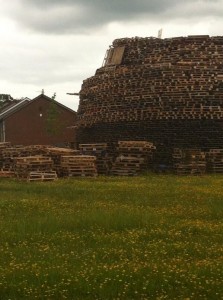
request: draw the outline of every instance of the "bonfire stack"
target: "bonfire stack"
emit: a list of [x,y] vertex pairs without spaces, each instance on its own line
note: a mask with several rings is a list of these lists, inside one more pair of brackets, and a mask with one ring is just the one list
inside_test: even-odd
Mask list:
[[53,162],[51,158],[44,156],[30,156],[26,157],[19,157],[15,158],[15,171],[17,175],[18,178],[25,179],[29,181],[51,181],[57,179],[57,175],[55,171],[53,171]]
[[107,173],[108,175],[112,165],[114,154],[114,150],[113,152],[111,146],[106,143],[96,143],[92,144],[81,144],[79,145],[80,153],[84,155],[96,156],[96,162],[97,170],[98,174],[107,175]]
[[61,165],[61,160],[62,156],[67,156],[71,157],[74,156],[79,155],[79,151],[68,148],[50,147],[46,147],[45,151],[45,155],[51,158],[53,162],[53,170],[56,171],[59,177],[62,177],[63,173],[63,171]]
[[62,156],[61,159],[61,167],[62,173],[64,177],[74,177],[78,176],[87,177],[93,177],[97,176],[96,160],[96,156],[79,155],[75,155],[77,156]]
[[118,175],[123,176],[127,175],[131,176],[132,175],[136,175],[148,169],[152,169],[153,158],[153,154],[156,148],[152,143],[145,141],[119,141],[117,149],[118,156],[113,164],[111,171],[111,175]]
[[207,172],[214,173],[223,173],[223,149],[210,149],[206,154],[207,168]]
[[[174,148],[202,148],[209,149],[222,147],[223,129],[223,36],[212,37],[206,36],[190,36],[164,39],[154,38],[127,38],[115,40],[109,51],[112,57],[109,61],[105,61],[105,65],[96,70],[96,74],[84,81],[80,93],[80,104],[78,110],[78,122],[77,139],[79,143],[117,142],[119,140],[147,140],[157,144],[165,145],[167,150]],[[121,55],[118,64],[115,55]]]
[[181,175],[199,175],[204,174],[206,170],[206,166],[205,153],[203,152],[199,149],[183,149],[175,148],[173,151],[173,156],[174,170],[176,174]]

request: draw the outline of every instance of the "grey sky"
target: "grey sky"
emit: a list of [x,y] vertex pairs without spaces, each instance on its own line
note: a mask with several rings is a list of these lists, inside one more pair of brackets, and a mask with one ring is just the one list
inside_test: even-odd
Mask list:
[[58,100],[72,108],[77,110],[78,99],[67,96],[66,92],[79,91],[83,80],[90,76],[94,75],[95,70],[100,67],[106,50],[115,38],[138,36],[157,36],[158,29],[163,28],[164,37],[179,36],[186,36],[192,34],[222,35],[223,21],[223,0],[197,0],[191,1],[163,0],[53,0],[0,0],[0,44],[1,48],[0,55],[0,85],[2,93],[8,93],[15,97],[27,96],[31,98],[37,96],[42,87],[50,97],[56,91]]
[[111,22],[117,21],[142,20],[156,20],[160,18],[167,20],[179,19],[183,20],[187,19],[213,16],[217,18],[222,16],[223,9],[221,0],[194,0],[190,1],[164,0],[156,0],[152,1],[148,0],[64,0],[22,0],[18,2],[18,7],[14,11],[14,16],[19,24],[36,31],[44,33],[58,34],[85,33],[85,34],[93,32],[98,27],[105,26]]

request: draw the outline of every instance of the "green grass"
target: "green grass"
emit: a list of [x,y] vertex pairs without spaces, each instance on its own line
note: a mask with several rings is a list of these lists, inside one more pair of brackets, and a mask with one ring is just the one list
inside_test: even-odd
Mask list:
[[94,179],[71,179],[48,183],[29,183],[0,179],[0,299],[119,299],[223,299],[223,176],[184,177],[150,175],[127,178],[101,177]]

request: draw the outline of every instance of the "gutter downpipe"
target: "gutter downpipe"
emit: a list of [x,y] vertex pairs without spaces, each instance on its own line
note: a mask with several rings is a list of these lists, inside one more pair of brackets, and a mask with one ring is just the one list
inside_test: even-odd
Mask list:
[[3,142],[5,142],[5,121],[3,120],[2,124],[3,138]]

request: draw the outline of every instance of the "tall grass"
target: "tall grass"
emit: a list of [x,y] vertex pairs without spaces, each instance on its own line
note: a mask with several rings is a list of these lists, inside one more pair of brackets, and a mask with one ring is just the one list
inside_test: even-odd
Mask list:
[[149,175],[135,178],[116,178],[102,177],[91,179],[71,179],[48,183],[28,183],[0,179],[0,299],[147,299],[223,299],[223,261],[223,191],[223,176],[184,177]]

